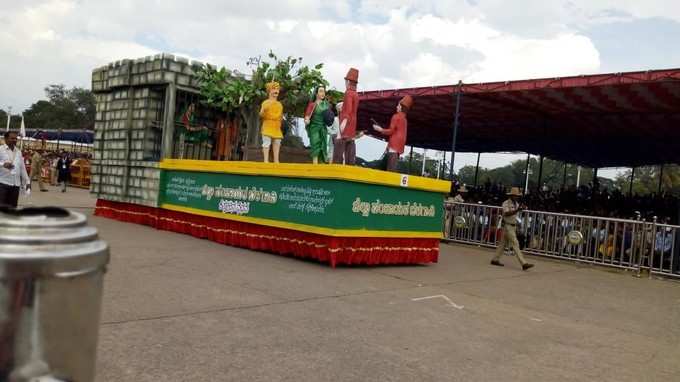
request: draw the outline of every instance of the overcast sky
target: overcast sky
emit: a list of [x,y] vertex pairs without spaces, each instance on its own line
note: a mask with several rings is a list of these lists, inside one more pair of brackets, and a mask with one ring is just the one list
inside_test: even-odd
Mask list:
[[[245,71],[248,57],[264,54],[271,48],[279,55],[302,56],[308,64],[325,63],[324,73],[334,87],[343,88],[342,78],[348,67],[355,66],[361,70],[359,90],[451,84],[459,81],[472,82],[680,67],[680,1],[674,0],[447,0],[291,0],[287,1],[169,0],[45,0],[0,0],[0,107],[21,111],[43,96],[43,88],[51,83],[90,87],[91,69],[115,60],[140,57],[161,52],[168,52]],[[369,157],[380,154],[385,145],[363,138],[359,147],[359,155]],[[493,167],[505,164],[516,156],[482,155],[482,166]],[[456,167],[476,162],[476,154],[456,159]]]

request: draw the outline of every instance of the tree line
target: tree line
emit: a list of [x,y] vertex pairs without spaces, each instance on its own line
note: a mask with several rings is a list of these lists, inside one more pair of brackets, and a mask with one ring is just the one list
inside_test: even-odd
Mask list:
[[[12,111],[10,122],[10,129],[19,131],[21,123],[21,114],[23,113],[26,128],[30,130],[93,130],[96,110],[96,103],[94,94],[88,89],[77,87],[68,88],[62,84],[51,84],[45,88],[45,99],[39,100],[22,112]],[[0,109],[0,126],[6,127],[7,111]]]
[[[633,180],[632,194],[643,195],[657,194],[659,190],[659,184],[661,180],[661,192],[667,194],[680,195],[680,165],[664,165],[662,171],[660,166],[649,166],[636,168]],[[541,182],[540,186],[538,182],[540,164],[538,159],[532,157],[530,161],[529,186],[530,190],[545,186],[552,190],[559,190],[563,185],[567,187],[577,185],[578,171],[578,165],[566,164],[566,178],[565,174],[565,162],[544,158]],[[515,160],[508,165],[492,169],[480,168],[477,177],[477,184],[482,185],[488,182],[493,184],[501,183],[507,186],[515,186],[524,187],[527,160]],[[610,191],[618,190],[626,195],[630,190],[631,168],[619,173],[613,180],[598,176],[598,181],[601,189],[606,189]],[[470,165],[462,167],[457,175],[461,183],[472,185],[475,181],[475,166]],[[594,169],[582,166],[579,185],[592,185],[594,177]]]

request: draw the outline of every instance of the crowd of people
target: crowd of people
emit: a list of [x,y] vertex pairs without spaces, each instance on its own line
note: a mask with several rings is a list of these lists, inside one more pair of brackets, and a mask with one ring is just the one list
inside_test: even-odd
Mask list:
[[22,148],[18,147],[17,132],[9,131],[3,135],[4,142],[0,147],[0,206],[17,207],[19,194],[23,191],[28,194],[33,190],[32,183],[36,182],[38,187],[35,191],[45,192],[49,191],[47,184],[60,187],[61,192],[66,192],[67,186],[71,180],[72,166],[73,162],[78,159],[91,159],[89,153],[82,153],[68,152],[64,150],[54,151],[31,147]]
[[[641,219],[651,222],[656,216],[657,222],[677,225],[680,212],[680,198],[670,195],[662,194],[640,195],[635,194],[629,195],[618,190],[602,189],[593,183],[577,187],[573,185],[562,189],[551,190],[545,187],[539,190],[532,190],[521,198],[522,202],[531,210],[627,219]],[[476,187],[472,186],[465,187],[462,198],[466,203],[479,203],[487,205],[500,205],[506,198],[507,187],[500,183],[487,183]],[[458,190],[461,186],[454,186],[454,195],[458,195]]]
[[[679,273],[680,267],[677,260],[680,256],[680,236],[672,225],[677,225],[680,202],[678,198],[668,195],[628,196],[618,191],[601,190],[596,186],[591,185],[552,191],[546,187],[523,195],[519,188],[513,186],[509,193],[502,184],[487,184],[477,187],[470,187],[454,184],[454,197],[448,199],[444,229],[445,237],[461,239],[467,241],[497,244],[497,254],[490,263],[494,266],[504,266],[500,261],[505,247],[510,247],[523,268],[529,267],[523,257],[521,250],[525,248],[535,251],[568,257],[574,256],[626,266],[640,264]],[[599,221],[573,219],[569,214],[635,220],[636,222],[605,224]],[[470,208],[470,204],[477,204],[502,207],[484,209]],[[536,211],[540,213],[520,214],[523,210]],[[571,238],[572,232],[579,232],[580,238]],[[459,222],[454,221],[454,216],[464,218]],[[559,214],[547,214],[539,212],[555,212]],[[573,244],[573,239],[583,245]]]

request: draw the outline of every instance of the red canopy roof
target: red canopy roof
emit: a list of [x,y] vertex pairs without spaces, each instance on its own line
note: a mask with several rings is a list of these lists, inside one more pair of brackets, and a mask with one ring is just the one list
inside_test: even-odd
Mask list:
[[594,167],[634,166],[672,163],[680,163],[680,69],[649,71],[487,83],[370,91],[360,93],[358,117],[359,128],[375,136],[371,126],[370,117],[387,125],[400,98],[407,94],[414,96],[414,105],[408,115],[408,145],[439,150],[451,151],[456,95],[461,90],[461,103],[456,152],[526,152],[543,155],[550,158]]

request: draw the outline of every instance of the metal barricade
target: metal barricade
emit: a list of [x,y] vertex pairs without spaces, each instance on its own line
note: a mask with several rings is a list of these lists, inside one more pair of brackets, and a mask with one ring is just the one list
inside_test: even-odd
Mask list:
[[[680,226],[657,223],[656,218],[651,221],[611,218],[525,210],[518,214],[519,219],[517,232],[523,251],[531,254],[605,266],[631,270],[640,275],[642,271],[665,276],[680,277]],[[502,235],[501,223],[502,207],[478,204],[446,202],[445,207],[444,238],[448,241],[477,245],[486,247],[495,248]]]

